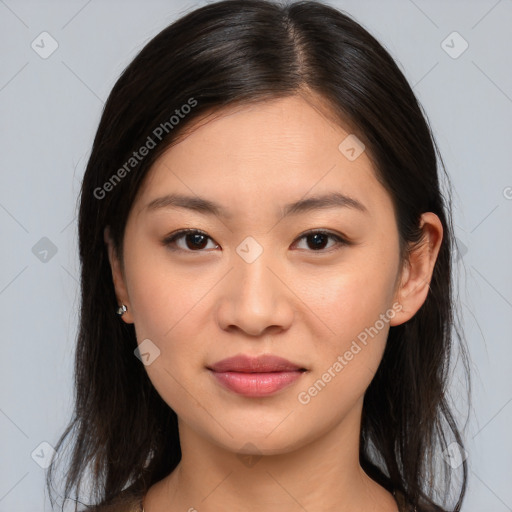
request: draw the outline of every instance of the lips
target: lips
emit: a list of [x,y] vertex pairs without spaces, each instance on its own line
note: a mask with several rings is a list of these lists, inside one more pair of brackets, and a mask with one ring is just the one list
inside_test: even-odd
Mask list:
[[226,388],[236,393],[249,397],[263,397],[274,393],[290,385],[299,379],[306,369],[285,359],[272,355],[267,354],[257,357],[240,355],[225,359],[218,362],[208,368],[217,382]]
[[257,357],[252,357],[244,355],[239,355],[221,360],[208,368],[216,372],[224,372],[263,373],[289,371],[305,370],[305,369],[283,358],[268,354],[264,354]]

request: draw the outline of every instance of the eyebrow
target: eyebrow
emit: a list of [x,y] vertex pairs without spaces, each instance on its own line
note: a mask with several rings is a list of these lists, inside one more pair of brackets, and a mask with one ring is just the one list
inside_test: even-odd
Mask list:
[[[341,208],[351,208],[367,214],[368,210],[361,202],[353,198],[338,192],[334,192],[326,194],[314,196],[285,205],[281,212],[283,217],[302,214],[320,209]],[[233,215],[221,205],[210,200],[196,196],[189,196],[181,194],[169,194],[157,198],[148,203],[144,208],[151,212],[163,208],[185,208],[203,214],[231,219]]]

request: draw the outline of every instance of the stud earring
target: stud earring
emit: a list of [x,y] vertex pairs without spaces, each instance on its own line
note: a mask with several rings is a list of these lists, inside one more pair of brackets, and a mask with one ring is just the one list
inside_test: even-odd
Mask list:
[[117,313],[120,317],[121,316],[127,311],[127,306],[123,304],[117,309]]

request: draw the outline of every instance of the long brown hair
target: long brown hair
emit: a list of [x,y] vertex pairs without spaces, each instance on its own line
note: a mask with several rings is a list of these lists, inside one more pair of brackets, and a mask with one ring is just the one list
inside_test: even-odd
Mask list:
[[[68,439],[72,441],[62,498],[106,504],[130,484],[141,493],[174,470],[181,458],[176,414],[157,393],[134,351],[137,346],[133,325],[124,324],[115,314],[117,304],[103,234],[106,225],[121,256],[125,224],[136,193],[155,160],[169,147],[192,121],[205,112],[235,104],[244,104],[311,91],[325,100],[340,123],[348,123],[367,148],[378,177],[391,196],[396,213],[403,258],[407,258],[406,247],[422,239],[418,221],[423,212],[434,212],[442,222],[444,235],[426,301],[414,317],[400,326],[391,327],[381,365],[365,394],[360,441],[360,463],[367,473],[383,486],[403,492],[410,503],[419,507],[437,504],[459,512],[466,487],[467,462],[460,464],[457,485],[449,478],[455,470],[442,459],[450,442],[464,445],[447,399],[447,381],[450,375],[453,339],[467,361],[453,294],[452,269],[453,234],[450,197],[439,190],[438,166],[446,171],[427,120],[409,84],[389,53],[359,24],[345,14],[318,1],[300,1],[284,5],[264,0],[228,0],[210,4],[187,14],[163,30],[145,46],[118,79],[106,103],[83,178],[79,216],[79,251],[81,266],[81,306],[75,365],[75,408],[73,418],[56,445],[59,453]],[[47,472],[47,486],[52,497],[58,457]],[[133,161],[133,152],[150,142],[153,146],[145,157]],[[80,488],[90,474],[90,492],[84,496]]]

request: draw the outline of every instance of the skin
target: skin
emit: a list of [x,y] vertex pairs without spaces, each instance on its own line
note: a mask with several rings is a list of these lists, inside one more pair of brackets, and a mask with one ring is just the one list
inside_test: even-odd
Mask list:
[[[407,263],[399,260],[398,230],[390,195],[376,179],[372,163],[365,151],[352,162],[337,147],[349,133],[326,115],[320,101],[294,96],[226,110],[193,130],[157,160],[140,190],[127,221],[121,263],[105,230],[118,302],[128,306],[122,321],[135,324],[138,343],[149,338],[161,353],[145,370],[161,397],[178,414],[182,460],[171,474],[151,487],[144,500],[145,512],[238,510],[256,512],[397,511],[393,496],[365,474],[359,464],[358,447],[363,396],[381,361],[390,325],[399,325],[412,317],[425,301],[443,233],[440,218],[428,211],[420,218],[425,242],[412,252]],[[249,398],[222,388],[205,367],[235,354],[259,355],[265,353],[279,355],[307,369],[295,383],[267,397]],[[365,329],[375,325],[380,316],[395,305],[395,315],[308,404],[299,403],[297,395],[312,386]],[[356,199],[368,209],[365,213],[349,207],[322,209],[280,218],[284,204],[335,190]],[[219,202],[232,216],[224,218],[175,207],[152,209],[145,208],[154,199],[170,193],[182,193]],[[174,242],[175,252],[161,242],[171,233],[184,227],[205,231],[208,237],[198,249],[188,236]],[[325,238],[320,250],[302,233],[312,229],[323,229],[345,237],[352,244],[339,246],[335,239]],[[249,264],[235,250],[250,235],[264,251]],[[238,454],[255,455],[247,460]]]

